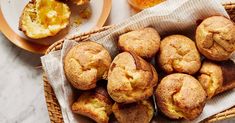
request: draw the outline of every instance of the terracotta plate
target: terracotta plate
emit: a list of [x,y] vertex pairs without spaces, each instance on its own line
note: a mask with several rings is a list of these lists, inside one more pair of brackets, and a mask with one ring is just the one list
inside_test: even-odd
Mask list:
[[78,11],[80,11],[81,7],[78,7],[69,3],[72,12],[70,21],[70,25],[55,36],[43,39],[34,40],[27,37],[20,31],[18,30],[18,26],[19,18],[21,14],[24,7],[30,0],[0,0],[0,29],[5,36],[13,43],[19,47],[26,50],[34,53],[38,53],[43,54],[50,45],[50,44],[68,36],[77,34],[88,31],[94,28],[99,28],[103,26],[110,12],[112,3],[111,4],[111,0],[91,0],[89,7],[91,8],[92,12],[92,14],[90,18],[82,21],[82,24],[76,24],[75,21],[78,20]]

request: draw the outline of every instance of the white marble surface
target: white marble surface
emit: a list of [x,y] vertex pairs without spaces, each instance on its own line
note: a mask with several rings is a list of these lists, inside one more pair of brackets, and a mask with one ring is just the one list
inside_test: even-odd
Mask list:
[[[41,76],[42,71],[36,67],[40,65],[40,55],[36,55],[20,49],[11,43],[0,32],[0,94],[0,123],[48,123],[49,119],[47,109],[45,102],[43,87],[42,74]],[[106,24],[114,24],[119,22],[131,16],[133,12],[129,10],[131,9],[127,3],[127,0],[113,0],[113,4],[112,11],[108,20]],[[231,123],[235,122],[235,119],[230,119],[222,122],[231,122]]]
[[27,52],[18,48],[7,40],[4,36],[0,33],[0,74],[0,123],[13,123],[17,122],[22,123],[20,122],[31,123],[45,123],[49,122],[49,120],[46,106],[45,101],[43,89],[43,84],[41,74],[41,70],[34,67],[40,65],[39,55],[35,55]]

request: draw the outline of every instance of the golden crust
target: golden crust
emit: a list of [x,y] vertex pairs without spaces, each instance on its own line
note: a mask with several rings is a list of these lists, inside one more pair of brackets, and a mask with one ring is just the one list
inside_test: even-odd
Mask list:
[[99,123],[108,123],[109,119],[109,116],[112,112],[112,101],[109,97],[105,96],[109,94],[102,94],[98,93],[101,91],[103,93],[107,93],[104,88],[97,88],[95,92],[90,92],[92,91],[86,92],[84,92],[72,106],[72,111],[75,113],[77,113],[88,117],[94,120]]
[[77,5],[82,5],[87,4],[91,1],[89,0],[70,0]]
[[220,16],[213,16],[206,19],[197,27],[196,34],[196,40],[197,46],[199,50],[203,55],[209,59],[217,61],[221,61],[229,59],[230,54],[235,50],[235,24],[230,20],[224,17]]
[[21,31],[27,36],[34,39],[38,39],[56,35],[58,32],[65,28],[69,23],[70,12],[69,8],[66,4],[53,0],[31,0],[25,7],[21,15],[19,23],[19,30]]
[[186,74],[176,73],[167,76],[163,78],[157,88],[156,93],[157,104],[159,108],[164,114],[170,118],[175,119],[179,119],[184,118],[190,120],[192,120],[199,116],[201,113],[205,104],[206,98],[206,93],[198,81],[193,77]]
[[96,87],[96,82],[102,78],[106,78],[109,67],[111,63],[111,57],[108,51],[101,45],[97,43],[89,41],[85,41],[87,42],[81,42],[70,50],[66,55],[64,59],[64,69],[66,77],[75,88],[83,90],[88,90]]
[[200,68],[201,64],[199,52],[198,52],[194,42],[190,39],[182,35],[172,35],[165,38],[161,41],[160,49],[160,53],[158,61],[163,70],[169,74],[169,73],[178,72],[190,74],[193,74],[197,72]]
[[123,53],[118,54],[114,59],[110,67],[108,75],[108,84],[107,86],[108,92],[112,99],[119,103],[130,103],[149,98],[153,93],[153,88],[157,83],[157,74],[153,67],[148,63],[138,56],[136,54],[127,52],[123,52]]
[[140,57],[148,59],[153,57],[158,52],[160,44],[160,37],[157,31],[153,28],[145,28],[143,29],[137,30],[128,32],[128,33],[123,34],[119,37],[118,44],[119,48],[123,51],[127,51],[136,53]]
[[63,1],[71,1],[75,4],[81,6],[79,5],[84,5],[89,3],[91,1],[89,0],[60,0]]
[[203,62],[202,66],[199,72],[200,75],[199,75],[198,79],[205,91],[206,91],[208,99],[211,99],[222,86],[223,84],[223,75],[222,70],[220,66],[214,63],[208,61],[204,61],[206,62]]
[[127,104],[122,104],[116,103],[112,106],[112,110],[116,118],[119,123],[148,123],[150,122],[152,118],[154,113],[154,109],[151,102],[148,100],[144,100],[135,103]]
[[226,61],[214,63],[210,61],[206,61],[204,62],[199,74],[199,80],[204,87],[205,91],[207,88],[207,91],[210,90],[207,93],[209,98],[210,98],[218,94],[234,88],[235,88],[235,65],[233,61],[229,60]]

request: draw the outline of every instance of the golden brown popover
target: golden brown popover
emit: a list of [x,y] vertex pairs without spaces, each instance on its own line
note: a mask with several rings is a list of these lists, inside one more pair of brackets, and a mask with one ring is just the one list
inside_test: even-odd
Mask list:
[[204,107],[206,99],[206,93],[203,88],[200,84],[198,80],[191,76],[186,74],[179,73],[175,73],[167,76],[162,79],[158,86],[156,90],[156,98],[157,104],[159,108],[164,114],[170,118],[175,119],[179,119],[183,118],[188,120],[192,120],[198,117],[201,113]]
[[192,40],[185,36],[181,35],[170,35],[172,36],[165,37],[161,42],[160,49],[160,53],[158,61],[160,65],[165,72],[169,74],[169,73],[178,72],[182,73],[193,74],[197,72],[200,68],[201,65],[200,56],[199,52],[198,52],[194,42]]
[[200,75],[199,75],[198,79],[201,84],[206,92],[207,94],[208,99],[212,98],[215,94],[218,89],[222,87],[223,79],[222,70],[220,66],[214,63],[208,61],[204,61],[206,62],[203,62],[202,66],[199,72]]
[[230,20],[222,16],[213,16],[206,19],[197,27],[196,34],[196,43],[199,50],[203,55],[209,59],[213,60],[218,61],[228,60],[230,55],[235,49],[235,23]]
[[119,103],[130,103],[149,98],[153,93],[153,87],[156,86],[158,78],[157,72],[156,72],[155,68],[140,57],[133,53],[128,52],[125,52],[118,54],[114,59],[110,67],[108,75],[108,83],[107,88],[108,92],[112,99]]
[[148,28],[138,29],[140,30],[131,31],[127,33],[123,34],[119,37],[118,44],[119,47],[121,51],[127,51],[136,53],[140,57],[148,59],[153,57],[158,52],[160,44],[160,37],[157,31],[153,28],[147,27]]
[[109,119],[109,116],[112,112],[112,105],[113,103],[107,92],[104,88],[100,87],[99,87],[94,90],[87,91],[81,94],[77,101],[73,103],[72,107],[72,111],[75,113],[85,116],[86,116],[92,119],[98,123],[108,123]]
[[82,90],[88,90],[96,87],[96,82],[101,79],[104,78],[106,79],[109,67],[111,63],[111,57],[108,51],[101,45],[97,43],[90,41],[85,41],[87,42],[82,42],[78,43],[75,47],[71,48],[69,52],[66,55],[64,59],[64,68],[65,74],[70,83],[76,88]]
[[207,93],[208,100],[214,96],[219,93],[235,88],[235,63],[234,65],[233,61],[227,60],[229,61],[225,61],[218,63],[214,63],[211,61],[204,61],[200,70],[198,78],[199,81]]
[[137,103],[123,104],[116,103],[112,106],[112,110],[116,118],[119,123],[148,123],[150,122],[152,118],[154,113],[154,109],[152,103],[148,100],[142,100],[144,101],[135,102]]
[[65,4],[56,0],[31,0],[25,7],[20,18],[19,25],[19,30],[23,31],[25,35],[33,39],[36,39],[45,38],[49,36],[53,36],[66,27],[69,23],[69,18],[71,13],[68,6]]

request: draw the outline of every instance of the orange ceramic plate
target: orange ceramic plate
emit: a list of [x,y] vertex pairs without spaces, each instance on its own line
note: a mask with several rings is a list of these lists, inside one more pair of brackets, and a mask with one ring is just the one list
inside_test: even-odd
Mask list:
[[[18,11],[22,9],[29,0],[7,0],[9,1],[4,0],[0,0],[0,31],[13,43],[17,46],[28,51],[35,53],[44,54],[49,45],[44,43],[34,43],[36,42],[40,42],[41,40],[53,42],[57,41],[63,38],[67,35],[73,35],[71,33],[67,34],[70,31],[61,31],[58,35],[45,39],[33,40],[26,37],[23,33],[18,30],[18,23],[21,12]],[[88,21],[83,24],[80,25],[76,28],[79,29],[74,31],[74,32],[79,33],[83,32],[88,31],[94,28],[99,28],[103,26],[105,22],[109,15],[111,8],[111,4],[112,6],[111,0],[103,0],[103,3],[99,0],[91,0],[90,7],[91,5],[92,14],[91,18],[87,20]],[[72,14],[71,18],[75,15],[73,14]],[[21,2],[22,3],[17,3],[17,2]],[[69,29],[67,30],[70,30],[70,26]]]

